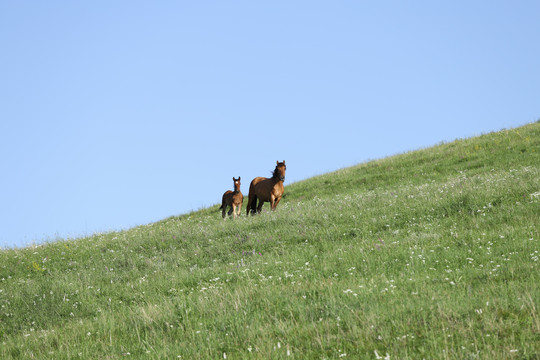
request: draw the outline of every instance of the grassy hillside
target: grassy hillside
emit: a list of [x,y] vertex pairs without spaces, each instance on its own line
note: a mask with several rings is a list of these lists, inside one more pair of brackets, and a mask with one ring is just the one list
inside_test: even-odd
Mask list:
[[340,358],[395,359],[539,359],[540,351],[540,122],[512,130],[506,130],[355,166],[286,186],[286,195],[275,212],[223,221],[217,206],[127,231],[0,252],[0,358],[101,359],[141,358],[156,359],[336,359]]

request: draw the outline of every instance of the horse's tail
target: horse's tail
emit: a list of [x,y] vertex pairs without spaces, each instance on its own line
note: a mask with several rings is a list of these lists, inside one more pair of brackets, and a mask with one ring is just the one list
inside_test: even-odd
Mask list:
[[223,209],[223,205],[221,205],[219,209],[219,210]]
[[250,207],[250,211],[252,214],[256,213],[257,207],[257,197],[258,196],[254,195],[251,202]]

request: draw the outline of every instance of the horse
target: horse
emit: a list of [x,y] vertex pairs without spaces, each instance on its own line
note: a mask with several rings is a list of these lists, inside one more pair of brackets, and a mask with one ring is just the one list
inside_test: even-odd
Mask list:
[[[224,193],[222,197],[222,204],[220,208],[222,211],[222,217],[225,218],[225,214],[227,206],[230,206],[230,209],[228,213],[229,217],[232,213],[234,218],[241,215],[241,209],[243,201],[243,195],[240,190],[241,180],[240,175],[236,180],[233,176],[234,187],[234,191],[229,190]],[[237,206],[238,208],[238,215],[236,211]]]
[[[276,161],[276,165],[271,178],[257,177],[251,181],[249,191],[247,209],[247,215],[251,214],[260,213],[264,202],[270,202],[271,210],[275,210],[283,195],[284,191],[283,183],[285,180],[285,176],[286,168],[285,161],[282,162]],[[259,202],[257,207],[257,198]]]

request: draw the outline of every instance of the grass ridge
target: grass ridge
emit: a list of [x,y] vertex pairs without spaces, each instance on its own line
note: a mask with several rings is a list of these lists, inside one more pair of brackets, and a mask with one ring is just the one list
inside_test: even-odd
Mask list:
[[540,359],[539,221],[540,217],[540,122],[525,126],[447,143],[353,166],[285,186],[285,197],[275,212],[264,212],[259,216],[222,221],[218,205],[131,229],[0,252],[0,357],[54,359],[184,358],[189,359],[345,358]]

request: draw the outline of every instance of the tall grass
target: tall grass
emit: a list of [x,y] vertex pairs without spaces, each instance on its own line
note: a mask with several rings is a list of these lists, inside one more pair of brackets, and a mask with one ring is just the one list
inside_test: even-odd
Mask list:
[[363,164],[286,186],[286,195],[275,212],[223,221],[217,206],[122,232],[102,234],[22,249],[4,250],[0,253],[0,358],[99,359],[141,358],[232,359],[326,358],[411,359],[536,359],[540,357],[539,233],[540,229],[540,124],[536,123]]

